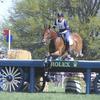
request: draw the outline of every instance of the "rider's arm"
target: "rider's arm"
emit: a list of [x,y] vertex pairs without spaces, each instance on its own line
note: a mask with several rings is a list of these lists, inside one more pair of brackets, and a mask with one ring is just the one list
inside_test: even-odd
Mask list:
[[66,29],[66,30],[70,30],[69,25],[68,27],[67,21],[64,21],[64,25]]

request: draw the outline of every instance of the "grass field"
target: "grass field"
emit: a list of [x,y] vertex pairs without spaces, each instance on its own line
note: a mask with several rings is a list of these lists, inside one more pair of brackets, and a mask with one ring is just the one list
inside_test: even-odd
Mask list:
[[0,92],[0,100],[100,100],[100,95],[82,95],[76,94],[78,95],[72,94],[58,93],[6,93],[2,92],[1,94]]
[[13,92],[13,93],[4,92],[0,92],[0,100],[100,100],[100,95],[90,94],[91,95],[81,94],[68,94],[64,92],[64,88],[58,87],[51,86],[53,87],[50,86],[48,93],[20,93],[16,92],[18,93]]

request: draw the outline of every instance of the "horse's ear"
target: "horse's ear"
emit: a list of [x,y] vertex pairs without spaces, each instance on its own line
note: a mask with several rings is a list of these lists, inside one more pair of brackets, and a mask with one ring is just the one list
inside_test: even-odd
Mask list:
[[46,26],[44,23],[44,28],[45,30]]
[[44,27],[45,29],[48,28],[47,24],[44,24]]
[[48,28],[49,30],[51,27],[51,25],[46,26],[48,25],[46,24],[44,24],[44,29]]
[[49,25],[48,28],[49,30],[51,27],[51,25]]

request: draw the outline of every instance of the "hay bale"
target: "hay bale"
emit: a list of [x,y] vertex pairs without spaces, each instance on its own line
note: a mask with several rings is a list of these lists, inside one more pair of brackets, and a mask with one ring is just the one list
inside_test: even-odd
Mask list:
[[12,50],[8,51],[7,58],[10,59],[32,59],[31,52],[30,52],[26,50],[23,50],[20,49],[16,50]]

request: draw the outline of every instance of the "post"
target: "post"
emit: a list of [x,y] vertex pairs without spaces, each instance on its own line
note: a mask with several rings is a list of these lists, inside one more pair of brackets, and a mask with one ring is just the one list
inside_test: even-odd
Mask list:
[[63,89],[64,87],[64,72],[61,72],[61,74],[62,82],[61,83]]
[[8,40],[8,51],[10,51],[11,45],[11,31],[9,29]]
[[30,93],[35,92],[35,69],[32,67],[30,67],[30,81],[29,88],[29,92],[32,92]]
[[86,72],[86,76],[85,74],[86,80],[86,94],[90,94],[91,81],[91,69],[87,69]]

